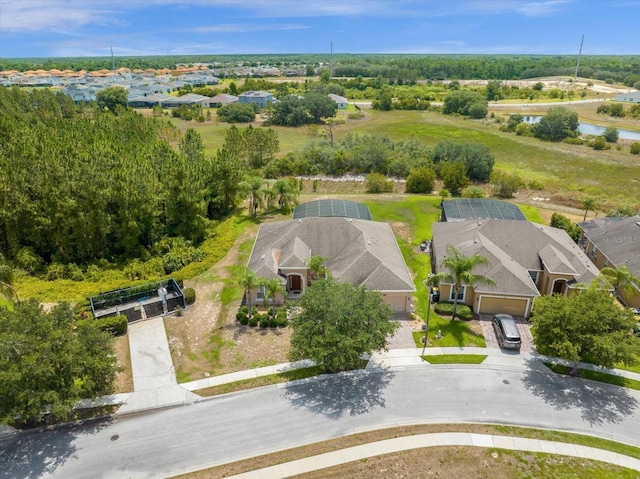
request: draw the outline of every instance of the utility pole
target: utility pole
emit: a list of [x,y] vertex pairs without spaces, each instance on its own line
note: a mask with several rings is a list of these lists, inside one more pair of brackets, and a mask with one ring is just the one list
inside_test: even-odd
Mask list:
[[582,35],[581,41],[577,63],[575,72],[574,77],[574,85],[577,80],[578,70],[579,68],[581,55],[583,46],[584,38],[584,32]]
[[330,78],[333,78],[333,57],[332,59],[333,53],[333,43],[331,40],[330,47]]

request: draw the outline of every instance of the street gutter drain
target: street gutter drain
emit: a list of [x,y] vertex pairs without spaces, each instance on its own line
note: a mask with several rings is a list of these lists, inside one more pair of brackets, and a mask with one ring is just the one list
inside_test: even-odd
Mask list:
[[119,439],[119,435],[117,434],[113,435],[112,435],[110,439],[112,441],[117,441]]

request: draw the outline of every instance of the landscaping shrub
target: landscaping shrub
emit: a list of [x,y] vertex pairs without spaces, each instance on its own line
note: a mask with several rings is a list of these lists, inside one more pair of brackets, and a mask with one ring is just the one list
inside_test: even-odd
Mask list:
[[269,320],[269,327],[274,328],[276,328],[278,325],[277,320],[278,322],[277,318],[272,318],[270,319]]
[[269,327],[270,323],[269,319],[265,317],[262,317],[259,322],[259,324],[261,328],[265,328]]
[[277,327],[285,327],[288,325],[288,321],[285,314],[284,318],[283,316],[282,318],[279,314],[278,317],[276,319],[276,323]]
[[630,151],[631,154],[638,155],[640,154],[640,142],[635,142],[631,144]]
[[[456,317],[463,320],[471,320],[473,317],[473,313],[469,306],[462,304],[458,303],[456,310]],[[452,315],[453,311],[453,303],[446,303],[440,302],[435,304],[434,310],[437,314],[444,315]]]
[[248,315],[247,313],[242,311],[238,311],[236,314],[236,319],[242,324],[243,324],[243,320],[247,319],[247,324],[248,322]]
[[184,297],[187,305],[190,305],[195,303],[196,299],[196,293],[194,289],[192,288],[185,288],[184,291]]
[[245,313],[247,316],[249,312],[249,310],[248,306],[241,306],[238,311],[241,312]]
[[249,326],[251,327],[255,327],[258,325],[259,319],[259,314],[254,314],[249,320]]
[[116,316],[111,316],[103,318],[96,320],[96,326],[103,331],[107,331],[115,336],[127,333],[128,327],[128,321],[126,315],[118,315]]

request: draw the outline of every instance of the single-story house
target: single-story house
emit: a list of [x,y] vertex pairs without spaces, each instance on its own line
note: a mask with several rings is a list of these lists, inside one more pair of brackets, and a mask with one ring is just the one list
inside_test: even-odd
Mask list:
[[264,91],[248,91],[238,96],[240,104],[241,103],[257,104],[259,108],[264,108],[267,104],[273,102],[274,98],[272,94],[268,92]]
[[640,103],[640,91],[636,91],[632,92],[620,93],[614,97],[614,101],[627,102],[636,103]]
[[[578,223],[581,230],[581,236],[579,240],[580,246],[599,270],[606,267],[618,268],[625,265],[634,276],[640,277],[640,215],[629,217],[610,217],[598,218]],[[640,291],[634,295],[623,295],[618,291],[618,296],[628,307],[640,308]]]
[[205,101],[208,107],[213,108],[219,107],[231,103],[235,103],[239,101],[238,97],[230,94],[221,93],[214,96]]
[[[447,254],[447,245],[453,245],[465,256],[480,255],[488,259],[490,264],[478,267],[472,272],[492,278],[496,285],[463,286],[458,297],[459,301],[469,306],[476,313],[503,313],[525,317],[530,315],[535,299],[541,295],[558,294],[570,294],[582,285],[591,283],[598,275],[599,271],[586,255],[564,230],[525,221],[491,219],[479,221],[474,220],[433,223],[432,258],[433,273],[441,272],[441,265]],[[451,284],[440,284],[440,301],[453,301],[454,292]]]
[[[258,276],[266,279],[277,278],[281,280],[286,292],[274,301],[281,302],[283,298],[295,299],[300,297],[312,280],[311,272],[308,266],[308,261],[313,255],[326,257],[325,266],[333,277],[339,280],[380,292],[385,303],[396,312],[410,312],[413,306],[412,294],[416,289],[390,226],[386,223],[347,217],[305,217],[301,219],[264,223],[260,226],[247,266]],[[264,288],[257,288],[252,296],[259,301],[264,299]]]
[[347,107],[348,101],[345,97],[331,93],[327,95],[327,96],[333,100],[337,105],[338,109],[346,109]]

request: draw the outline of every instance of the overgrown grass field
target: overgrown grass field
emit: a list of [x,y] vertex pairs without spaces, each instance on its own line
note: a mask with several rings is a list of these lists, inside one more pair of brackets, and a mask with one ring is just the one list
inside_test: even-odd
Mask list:
[[[495,169],[517,174],[526,182],[537,181],[543,185],[548,194],[557,194],[562,197],[577,200],[586,196],[595,197],[608,204],[621,203],[635,205],[640,199],[640,158],[629,153],[629,147],[625,146],[620,150],[595,151],[585,146],[546,142],[536,139],[499,131],[497,124],[488,120],[471,120],[430,111],[397,111],[383,112],[366,110],[364,119],[350,121],[333,129],[337,141],[347,133],[385,135],[394,140],[416,138],[430,146],[442,141],[476,141],[487,145],[496,159]],[[222,146],[225,134],[230,125],[216,121],[214,115],[212,120],[204,123],[188,122],[176,119],[170,119],[182,132],[191,127],[202,135],[207,152],[213,153]],[[309,139],[309,128],[272,127],[278,134],[280,142],[280,155],[300,151]],[[595,112],[596,104],[589,106]]]

